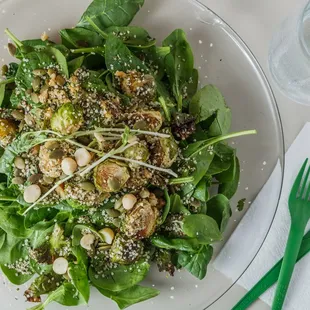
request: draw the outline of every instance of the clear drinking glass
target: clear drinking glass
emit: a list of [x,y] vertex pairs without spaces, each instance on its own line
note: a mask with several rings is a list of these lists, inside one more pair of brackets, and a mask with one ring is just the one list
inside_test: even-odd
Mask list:
[[272,76],[284,94],[299,103],[310,105],[310,1],[308,0],[296,6],[296,10],[282,23],[277,33],[275,33],[270,46],[269,57],[269,65]]

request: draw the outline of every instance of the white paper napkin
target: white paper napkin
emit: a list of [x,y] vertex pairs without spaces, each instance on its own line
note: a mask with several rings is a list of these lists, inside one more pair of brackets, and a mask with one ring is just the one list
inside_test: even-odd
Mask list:
[[[310,123],[307,123],[302,130],[287,152],[285,158],[285,170],[283,188],[278,210],[270,231],[260,251],[247,271],[237,283],[249,290],[283,255],[288,235],[290,223],[290,217],[287,203],[291,188],[304,160],[310,156]],[[214,262],[214,267],[231,279],[235,279],[239,276],[237,273],[244,264],[243,259],[237,260],[228,260],[227,257],[234,257],[239,254],[244,252],[247,247],[247,242],[254,242],[257,237],[257,231],[252,229],[258,221],[263,221],[266,216],[266,208],[259,207],[263,201],[268,201],[268,194],[273,190],[269,187],[273,184],[273,178],[279,177],[280,170],[280,166],[277,166],[271,176],[234,232]],[[310,255],[305,257],[296,265],[283,310],[310,310]],[[261,296],[261,299],[271,306],[275,290],[275,285],[271,289]],[[240,243],[240,238],[245,239],[245,243]],[[246,235],[248,238],[241,238]]]

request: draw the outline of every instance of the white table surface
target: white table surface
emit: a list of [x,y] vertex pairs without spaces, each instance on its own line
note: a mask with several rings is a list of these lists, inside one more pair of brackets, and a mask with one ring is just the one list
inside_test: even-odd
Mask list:
[[[305,122],[310,120],[310,107],[305,106],[295,103],[281,94],[271,79],[268,69],[268,51],[269,45],[273,32],[276,31],[283,19],[290,14],[291,10],[306,0],[209,0],[200,0],[206,5],[215,12],[222,18],[239,34],[255,55],[265,71],[274,91],[278,104],[283,124],[286,148],[288,148],[303,126]],[[236,285],[218,302],[209,309],[214,310],[230,310],[233,305],[247,292],[244,289]],[[271,308],[259,300],[249,310],[266,310]],[[219,281],[229,281],[227,278],[219,274]]]

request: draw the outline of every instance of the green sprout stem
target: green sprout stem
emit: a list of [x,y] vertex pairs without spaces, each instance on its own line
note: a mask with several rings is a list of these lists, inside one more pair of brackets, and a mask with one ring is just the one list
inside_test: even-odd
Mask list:
[[18,47],[22,47],[23,45],[23,43],[18,39],[17,38],[7,27],[5,30],[5,32],[9,37]]
[[199,149],[192,153],[188,158],[194,157],[194,156],[198,154],[203,150],[208,147],[222,141],[241,136],[258,134],[256,130],[247,130],[245,131],[236,132],[221,136],[213,138],[210,139],[206,141],[206,143],[202,145]]
[[175,177],[177,177],[177,174],[170,169],[166,169],[159,167],[148,164],[144,162],[139,161],[132,159],[127,158],[119,156],[112,155],[111,158],[123,161],[131,162],[132,163],[147,167],[147,168],[160,171],[171,175]]
[[184,177],[172,179],[169,180],[169,184],[172,185],[183,184],[188,183],[192,183],[194,181],[194,177],[192,176],[188,177]]
[[11,79],[7,79],[0,81],[0,85],[4,85],[9,84],[15,82],[15,78],[9,78]]
[[164,98],[163,97],[159,97],[158,100],[161,106],[161,107],[163,110],[167,120],[169,123],[171,120],[171,116],[169,108],[168,108]]

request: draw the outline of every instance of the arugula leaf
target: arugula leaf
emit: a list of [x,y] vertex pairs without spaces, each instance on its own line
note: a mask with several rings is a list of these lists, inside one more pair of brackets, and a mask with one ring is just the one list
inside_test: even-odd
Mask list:
[[212,118],[212,122],[209,128],[209,136],[217,136],[227,134],[230,128],[231,122],[231,113],[230,109],[226,106],[225,100],[219,89],[212,85],[206,85],[195,94],[191,101],[189,106],[189,110],[190,114],[196,117],[196,122],[198,123]]
[[181,29],[177,29],[171,33],[163,42],[163,47],[170,47],[170,52],[165,58],[165,62],[167,73],[172,89],[175,98],[178,103],[178,111],[181,112],[182,110],[182,101],[184,97],[187,97],[186,90],[187,92],[187,85],[193,80],[194,60],[193,53],[191,48],[186,38],[185,32]]
[[[238,188],[239,181],[240,177],[240,166],[239,161],[237,157],[235,157],[235,159],[234,164],[228,169],[231,170],[226,172],[230,172],[234,171],[235,172],[230,174],[230,178],[224,180],[228,180],[226,181],[225,181],[219,185],[219,193],[223,194],[224,195],[229,199],[231,199],[235,194]],[[216,175],[217,180],[219,176],[220,179],[221,177],[222,176],[218,175]],[[228,173],[226,176],[228,177]]]
[[93,23],[103,30],[112,26],[128,26],[136,14],[143,5],[145,0],[104,0],[106,1],[98,0],[93,0],[84,13],[81,18],[77,25],[77,27],[92,29],[91,23]]
[[132,305],[149,299],[155,297],[161,292],[157,290],[152,288],[136,285],[126,290],[125,290],[117,292],[113,292],[99,288],[97,288],[100,293],[116,302],[120,309],[124,309]]
[[145,64],[141,60],[131,53],[131,52],[122,41],[122,40],[111,34],[110,33],[106,41],[105,60],[106,58],[106,66],[113,74],[117,71],[122,71],[126,72],[126,71],[135,69],[140,71],[149,72],[149,70]]
[[201,280],[206,276],[207,268],[207,266],[211,260],[213,253],[213,248],[210,246],[202,246],[197,253],[180,252],[178,255],[178,263],[196,277]]
[[75,28],[71,29],[63,29],[59,31],[60,37],[61,35],[62,44],[71,49],[74,48],[103,46],[104,44],[104,39],[98,34],[95,31],[83,28]]
[[210,244],[216,241],[219,241],[223,238],[219,229],[216,221],[212,218],[206,215],[202,214],[192,214],[194,215],[189,215],[184,218],[183,225],[183,230],[186,235],[192,238],[196,238],[200,244]]
[[200,248],[199,243],[197,239],[190,239],[172,238],[167,238],[161,235],[151,236],[151,241],[153,245],[159,248],[171,250],[171,249],[189,252],[195,252]]
[[170,213],[178,213],[186,215],[189,215],[190,213],[190,212],[184,205],[181,200],[180,196],[177,194],[174,194],[170,195]]
[[212,197],[207,203],[207,215],[213,218],[217,223],[221,232],[225,232],[224,231],[232,214],[231,208],[229,203],[229,199],[225,196],[221,194]]
[[129,266],[120,265],[115,268],[108,270],[100,270],[102,273],[98,276],[96,270],[92,267],[89,268],[89,278],[93,284],[98,288],[114,292],[118,292],[129,288],[137,284],[143,280],[148,272],[150,267],[149,263],[145,261],[139,261],[134,264],[129,267]]

